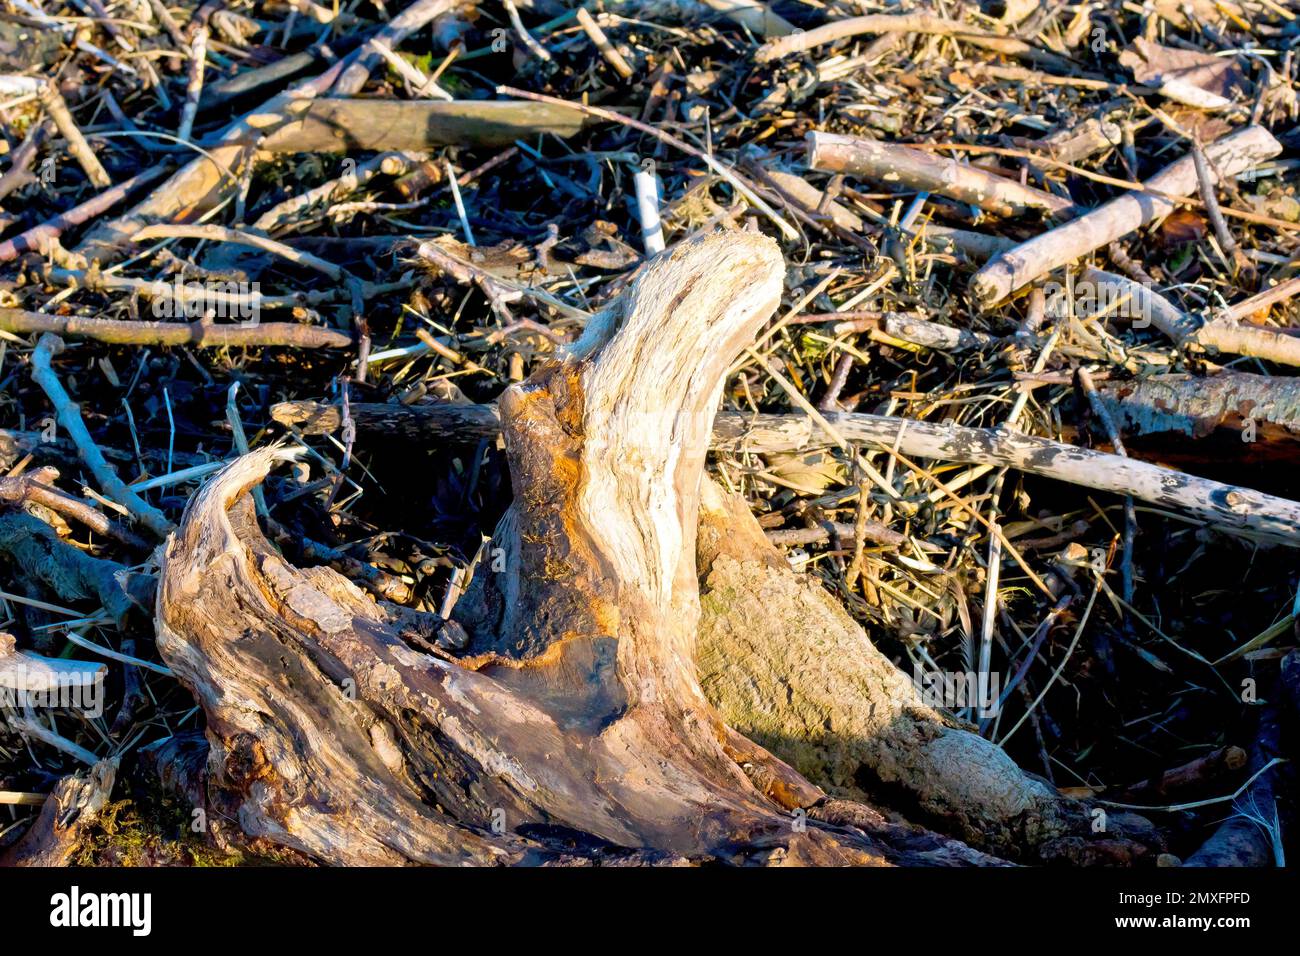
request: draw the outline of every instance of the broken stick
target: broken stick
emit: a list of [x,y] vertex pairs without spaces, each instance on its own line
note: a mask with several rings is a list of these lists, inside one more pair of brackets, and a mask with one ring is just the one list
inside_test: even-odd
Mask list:
[[[990,306],[1043,275],[1112,242],[1150,222],[1174,211],[1178,198],[1189,196],[1199,188],[1193,156],[1188,154],[1163,169],[1146,183],[1147,190],[1127,193],[1066,224],[1042,234],[992,259],[971,279],[971,288],[981,305]],[[1262,126],[1251,126],[1211,143],[1204,151],[1211,165],[1225,176],[1234,176],[1281,152],[1283,146]]]
[[945,196],[1002,216],[1015,216],[1035,209],[1058,217],[1073,210],[1072,201],[968,165],[901,145],[814,131],[807,134],[808,166],[815,170],[849,173],[883,183]]

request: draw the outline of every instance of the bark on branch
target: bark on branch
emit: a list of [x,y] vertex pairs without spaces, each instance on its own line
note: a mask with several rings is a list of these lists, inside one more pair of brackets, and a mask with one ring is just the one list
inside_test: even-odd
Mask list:
[[816,170],[847,173],[868,178],[873,181],[933,193],[971,204],[1000,216],[1012,216],[1035,210],[1059,216],[1073,210],[1073,204],[1070,200],[969,165],[907,146],[814,131],[807,134],[808,167]]
[[345,348],[352,344],[351,335],[337,330],[286,322],[223,325],[201,320],[188,323],[106,319],[93,317],[57,315],[0,307],[0,330],[17,334],[48,333],[123,345],[193,346],[203,348],[244,347]]

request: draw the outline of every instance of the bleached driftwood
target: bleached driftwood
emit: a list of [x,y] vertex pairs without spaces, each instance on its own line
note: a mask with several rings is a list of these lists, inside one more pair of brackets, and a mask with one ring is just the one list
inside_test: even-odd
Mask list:
[[[1046,232],[992,259],[971,278],[971,289],[982,304],[991,305],[1045,274],[1116,240],[1158,218],[1170,214],[1177,206],[1176,198],[1190,196],[1199,186],[1193,156],[1187,155],[1170,164],[1145,183],[1145,190],[1127,193],[1065,224]],[[1204,148],[1208,161],[1223,176],[1234,176],[1281,152],[1282,146],[1263,126],[1250,126],[1220,139]]]
[[1072,201],[968,165],[907,146],[814,131],[807,134],[808,166],[812,169],[853,174],[889,185],[933,193],[967,203],[1002,216],[1020,215],[1032,209],[1055,215],[1063,215],[1073,208]]
[[[980,847],[1033,860],[1051,856],[1081,856],[1092,819],[1085,804],[1060,797],[1048,783],[1023,772],[997,745],[955,724],[924,703],[913,681],[878,651],[865,631],[816,580],[794,571],[769,543],[742,499],[707,481],[703,493],[697,549],[703,606],[697,655],[701,686],[731,727],[769,748],[831,793],[856,799],[902,793],[920,815]],[[1116,817],[1108,829],[1117,853],[1143,855],[1153,842],[1150,826],[1138,818]]]
[[607,859],[647,862],[680,859],[793,863],[996,862],[954,841],[892,827],[866,807],[856,814],[852,829],[817,822],[818,812],[843,821],[846,813],[787,765],[728,728],[701,692],[693,663],[700,604],[695,558],[700,489],[710,425],[727,369],[778,305],[785,266],[773,241],[748,232],[687,241],[648,264],[623,297],[570,351],[506,392],[499,405],[516,498],[494,537],[499,571],[482,566],[454,614],[461,628],[376,602],[328,568],[294,569],[266,544],[248,492],[285,453],[265,449],[237,460],[198,493],[164,552],[156,610],[159,652],[207,712],[211,787],[224,796],[246,832],[332,863],[497,863]]
[[6,691],[16,694],[47,693],[70,687],[88,687],[105,676],[107,667],[100,663],[63,659],[51,659],[29,651],[17,649],[13,636],[0,631],[0,698]]

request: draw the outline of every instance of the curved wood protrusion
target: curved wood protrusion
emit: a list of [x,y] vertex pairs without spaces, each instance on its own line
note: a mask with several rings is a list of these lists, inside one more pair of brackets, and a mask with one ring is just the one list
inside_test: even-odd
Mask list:
[[712,859],[730,862],[849,864],[998,862],[947,838],[881,822],[874,811],[827,808],[821,791],[757,745],[728,729],[701,692],[693,663],[700,609],[695,560],[695,534],[704,459],[726,369],[778,305],[784,265],[774,242],[752,233],[697,238],[656,259],[574,348],[502,397],[500,406],[517,497],[496,538],[504,563],[481,568],[458,614],[468,629],[468,647],[456,652],[440,636],[443,623],[375,600],[328,568],[293,568],[268,544],[257,523],[249,491],[286,452],[261,450],[231,463],[194,498],[165,551],[156,610],[160,654],[197,697],[207,716],[209,785],[246,833],[331,863],[521,863],[577,859],[652,862]]

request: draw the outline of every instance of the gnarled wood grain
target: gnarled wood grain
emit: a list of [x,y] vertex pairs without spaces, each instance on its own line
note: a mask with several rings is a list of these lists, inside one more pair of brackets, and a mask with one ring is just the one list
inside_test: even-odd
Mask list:
[[444,623],[377,602],[330,569],[294,569],[270,547],[257,524],[249,491],[286,452],[261,450],[231,464],[196,496],[166,549],[156,610],[160,653],[197,697],[207,716],[210,779],[247,833],[333,863],[519,863],[584,859],[642,862],[712,859],[736,863],[997,863],[956,841],[884,824],[874,812],[790,813],[823,805],[823,793],[759,746],[728,729],[700,689],[693,661],[700,606],[694,551],[700,482],[724,372],[778,304],[784,265],[772,240],[735,233],[694,240],[652,262],[622,299],[575,347],[503,396],[499,406],[517,497],[495,537],[506,558],[498,573],[482,568],[458,612],[469,641],[443,641]]

